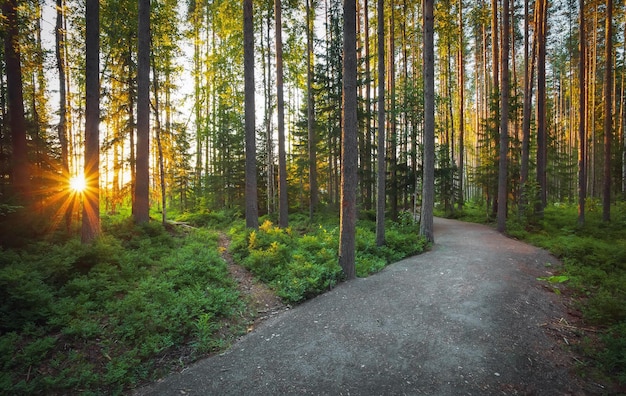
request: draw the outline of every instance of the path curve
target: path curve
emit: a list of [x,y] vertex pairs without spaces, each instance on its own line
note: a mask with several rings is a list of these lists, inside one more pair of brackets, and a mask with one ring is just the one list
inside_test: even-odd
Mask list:
[[435,218],[435,246],[428,252],[391,265],[377,275],[344,283],[331,291],[267,321],[236,343],[224,354],[209,358],[138,391],[137,395],[306,395],[579,395],[586,394],[570,374],[572,359],[555,339],[546,334],[546,326],[566,316],[566,310],[556,295],[545,288],[536,278],[548,275],[559,262],[545,251],[505,237],[486,226]]

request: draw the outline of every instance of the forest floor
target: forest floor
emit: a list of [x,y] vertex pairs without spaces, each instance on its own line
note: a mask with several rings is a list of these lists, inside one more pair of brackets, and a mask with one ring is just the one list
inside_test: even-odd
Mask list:
[[247,329],[247,332],[251,332],[257,325],[289,308],[268,286],[256,279],[252,273],[242,266],[236,263],[229,251],[230,241],[225,233],[221,233],[219,239],[219,247],[222,258],[226,261],[230,275],[237,282],[237,286],[246,301],[249,308],[248,317],[244,318],[250,324]]
[[248,288],[252,300],[258,301],[257,310],[267,317],[223,354],[208,358],[137,391],[138,395],[218,394],[225,395],[282,395],[286,394],[379,395],[423,394],[430,395],[578,395],[610,393],[604,386],[576,375],[577,358],[570,348],[583,333],[578,327],[579,317],[566,294],[554,291],[560,286],[537,279],[551,277],[561,264],[545,251],[503,236],[487,226],[442,219],[435,219],[435,246],[426,253],[403,260],[370,277],[342,283],[331,291],[289,310],[277,301],[231,262],[231,270],[243,289]]

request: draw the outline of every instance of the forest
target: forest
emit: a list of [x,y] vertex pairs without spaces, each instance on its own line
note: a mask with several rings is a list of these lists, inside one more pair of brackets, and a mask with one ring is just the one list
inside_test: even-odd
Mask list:
[[[291,304],[331,289],[337,282],[374,273],[389,263],[427,249],[434,241],[433,214],[493,224],[499,231],[547,248],[565,262],[562,276],[549,281],[567,282],[587,325],[598,327],[593,337],[577,346],[586,358],[581,367],[610,382],[626,384],[626,139],[626,7],[611,0],[491,0],[406,0],[206,1],[138,0],[3,0],[0,55],[0,342],[0,387],[21,393],[92,389],[115,394],[159,373],[172,348],[187,348],[189,360],[225,346],[224,325],[245,308],[221,258],[226,251]],[[164,330],[175,318],[189,323],[173,335]],[[159,296],[149,307],[139,302],[146,294]]]

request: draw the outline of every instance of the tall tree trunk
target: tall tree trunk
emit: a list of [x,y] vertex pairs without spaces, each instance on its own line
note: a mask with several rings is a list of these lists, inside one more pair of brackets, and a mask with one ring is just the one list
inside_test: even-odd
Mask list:
[[580,50],[579,69],[579,114],[578,137],[579,141],[578,156],[578,225],[583,226],[585,222],[585,204],[587,192],[586,161],[586,123],[587,117],[586,102],[587,98],[586,85],[586,73],[585,69],[586,55],[586,39],[584,17],[584,0],[579,0],[579,19],[580,23],[579,30],[579,46]]
[[267,200],[267,213],[272,215],[275,211],[275,194],[274,163],[274,152],[272,122],[272,107],[271,70],[271,30],[271,23],[270,12],[268,9],[268,14],[266,18],[266,46],[267,50],[265,58],[266,60],[263,64],[264,86],[265,108],[264,123],[265,129],[267,157],[266,161],[267,185],[267,190],[266,194]]
[[465,107],[464,103],[465,99],[465,75],[464,52],[465,48],[464,41],[463,5],[463,0],[459,0],[458,6],[459,8],[459,48],[458,52],[459,84],[459,154],[458,177],[459,177],[458,186],[458,191],[457,198],[458,208],[462,209],[464,205],[464,179],[465,143]]
[[162,137],[162,129],[160,117],[159,82],[159,78],[157,74],[157,68],[154,53],[151,57],[153,79],[155,123],[155,135],[157,146],[157,152],[158,158],[157,158],[159,169],[159,185],[161,193],[162,218],[162,222],[165,226],[167,219],[167,207],[166,192],[164,155]]
[[604,88],[604,165],[603,196],[603,222],[610,222],[611,188],[611,166],[612,120],[612,99],[613,75],[612,71],[613,67],[613,40],[612,29],[613,0],[606,0],[606,17],[605,40],[605,65]]
[[317,170],[317,136],[315,130],[315,118],[314,95],[312,86],[313,80],[313,59],[314,53],[313,44],[314,24],[312,8],[312,0],[306,0],[307,42],[307,120],[308,142],[309,166],[309,184],[310,190],[309,213],[312,222],[318,203]]
[[424,139],[422,202],[420,226],[420,235],[424,236],[428,242],[434,243],[433,211],[434,209],[434,179],[435,145],[435,117],[434,113],[435,107],[434,70],[434,0],[424,0],[423,5],[424,31],[424,51],[423,55],[424,59]]
[[498,201],[497,228],[499,232],[505,232],[506,228],[508,185],[508,161],[507,163],[509,137],[508,136],[509,106],[509,28],[510,23],[509,6],[509,0],[503,0],[502,15],[502,40],[501,63],[501,74],[500,103],[501,107],[500,116],[500,137],[499,160],[498,185]]
[[81,239],[83,243],[88,243],[94,240],[100,233],[100,203],[99,184],[100,180],[99,173],[99,110],[100,94],[99,71],[99,0],[86,0],[86,42],[85,66],[86,70],[85,83],[86,98],[85,117],[85,150],[84,173],[86,187],[84,194]]
[[372,200],[374,173],[372,161],[372,124],[373,120],[371,92],[372,84],[371,77],[370,50],[369,15],[369,0],[364,0],[364,19],[365,63],[365,115],[366,119],[365,134],[365,160],[364,169],[365,173],[364,178],[366,179],[364,182],[365,186],[364,207],[367,211],[372,209]]
[[385,144],[385,56],[384,11],[384,0],[378,0],[377,6],[378,24],[378,102],[377,155],[377,179],[376,210],[376,242],[377,246],[383,246],[385,243],[385,211],[386,195],[385,191],[386,181]]
[[530,134],[531,109],[532,101],[532,85],[529,55],[529,0],[524,0],[524,74],[523,103],[522,136],[522,150],[521,157],[520,180],[521,189],[520,204],[520,209],[523,213],[526,209],[527,201],[527,188],[529,164]]
[[139,0],[138,7],[138,46],[137,81],[137,138],[136,161],[136,181],[134,207],[133,211],[135,222],[141,224],[149,221],[149,166],[150,152],[149,148],[150,140],[150,100],[149,96],[150,80],[150,0]]
[[535,212],[542,215],[543,211],[547,204],[547,175],[546,171],[547,161],[547,140],[546,117],[546,49],[547,27],[547,0],[538,0],[539,4],[539,10],[537,22],[538,36],[538,59],[537,82],[537,170],[536,175],[539,191],[539,199],[535,208]]
[[245,105],[245,208],[246,226],[249,228],[258,229],[258,206],[257,191],[255,117],[254,68],[254,35],[253,12],[253,4],[252,0],[243,0],[244,60]]
[[279,167],[278,171],[279,217],[279,226],[283,228],[288,227],[288,201],[286,161],[285,138],[284,111],[283,78],[283,62],[282,39],[281,0],[275,0],[275,16],[276,76],[277,102],[278,149],[278,157]]
[[[70,180],[69,165],[68,140],[67,127],[67,106],[65,61],[66,57],[65,49],[64,16],[65,9],[63,0],[56,0],[56,14],[55,37],[55,53],[59,78],[59,122],[57,130],[61,152],[61,169],[64,181]],[[66,227],[69,232],[72,214],[70,209],[65,214]]]
[[7,91],[9,126],[12,144],[11,173],[12,184],[15,194],[21,199],[28,199],[30,190],[30,178],[25,118],[24,114],[23,91],[21,58],[19,42],[18,0],[5,0],[2,4],[2,12],[5,20],[4,43],[5,67]]
[[356,196],[358,185],[357,175],[358,167],[358,152],[357,83],[356,36],[356,0],[344,0],[344,36],[343,85],[343,123],[341,149],[342,153],[341,167],[340,224],[339,263],[346,279],[350,280],[356,277],[355,266],[355,248],[357,211]]
[[389,155],[388,159],[389,163],[390,182],[389,191],[390,215],[392,220],[397,220],[398,216],[398,179],[397,136],[396,113],[395,60],[395,24],[394,1],[390,3],[391,14],[389,18],[389,34],[387,38],[389,43],[388,46],[389,55],[387,60],[388,64],[388,70],[387,74],[389,98],[389,115],[387,118],[389,137],[387,151]]

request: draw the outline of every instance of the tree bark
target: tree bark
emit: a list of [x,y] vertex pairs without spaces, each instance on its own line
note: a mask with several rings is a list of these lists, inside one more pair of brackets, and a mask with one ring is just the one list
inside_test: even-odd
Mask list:
[[307,120],[308,142],[309,166],[309,186],[310,190],[309,215],[312,222],[318,203],[317,170],[317,138],[315,130],[315,108],[314,95],[312,86],[313,78],[313,58],[314,52],[313,45],[314,23],[312,17],[312,0],[306,0],[307,42]]
[[424,141],[422,203],[420,225],[420,235],[424,236],[428,242],[434,243],[433,215],[434,205],[434,193],[435,131],[435,119],[434,111],[435,107],[434,70],[434,0],[424,0],[423,7],[424,29],[424,55]]
[[539,10],[537,22],[538,36],[538,59],[537,82],[537,164],[536,177],[539,189],[539,198],[534,211],[542,216],[543,211],[547,204],[547,176],[546,172],[547,160],[547,141],[546,118],[546,49],[547,27],[547,14],[548,0],[538,0]]
[[462,209],[464,205],[464,164],[465,158],[464,154],[465,146],[465,108],[464,104],[465,98],[465,75],[464,52],[465,48],[464,43],[464,32],[463,9],[463,0],[459,0],[459,48],[458,52],[459,68],[459,156],[458,175],[459,179],[458,184],[458,193],[457,198],[458,208]]
[[609,222],[611,218],[611,166],[612,120],[612,99],[613,75],[612,70],[614,66],[612,61],[613,43],[612,26],[613,4],[613,0],[606,0],[606,10],[605,47],[605,65],[604,88],[604,165],[603,196],[603,215],[602,217],[604,222]]
[[254,40],[253,7],[252,0],[243,0],[244,61],[245,104],[245,196],[246,208],[245,212],[246,224],[248,228],[258,229],[258,210],[257,187],[256,160],[255,102],[254,71]]
[[586,72],[585,68],[586,56],[586,39],[584,17],[584,0],[579,0],[579,18],[580,22],[579,29],[579,46],[580,50],[579,69],[579,115],[578,138],[579,142],[578,157],[578,225],[583,226],[585,222],[585,204],[587,192],[586,161],[586,122],[587,118],[586,109],[586,100],[587,96],[586,89]]
[[277,110],[278,142],[278,157],[279,167],[278,171],[279,219],[279,226],[283,228],[288,227],[288,200],[287,181],[286,158],[285,140],[284,111],[283,76],[283,60],[282,39],[281,0],[275,0],[275,25],[276,67]]
[[502,15],[502,40],[501,63],[501,74],[500,103],[501,107],[500,116],[500,136],[499,159],[498,188],[498,202],[497,225],[497,230],[503,233],[506,229],[507,206],[508,196],[508,165],[507,161],[509,140],[508,135],[509,105],[509,29],[510,22],[509,7],[509,0],[503,0]]
[[137,73],[137,131],[135,200],[134,201],[135,208],[133,212],[135,221],[138,224],[149,222],[149,189],[150,129],[150,100],[149,96],[150,80],[150,0],[139,0],[138,7],[138,50]]
[[85,66],[86,70],[85,83],[86,96],[85,119],[85,151],[84,174],[86,185],[84,193],[81,239],[84,244],[92,241],[100,234],[99,179],[99,111],[100,94],[99,71],[99,0],[86,0],[86,45]]
[[341,188],[339,262],[346,279],[350,280],[356,277],[355,266],[355,247],[357,214],[356,199],[358,184],[357,178],[358,154],[357,81],[356,36],[356,0],[344,0],[344,46],[343,83],[343,113],[341,177]]
[[378,102],[377,155],[377,184],[376,207],[376,246],[383,246],[385,243],[385,211],[386,195],[385,191],[386,179],[385,146],[385,56],[384,9],[384,0],[378,0],[377,6],[378,20]]

